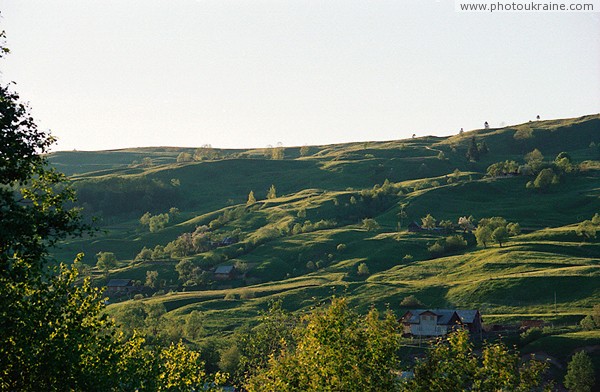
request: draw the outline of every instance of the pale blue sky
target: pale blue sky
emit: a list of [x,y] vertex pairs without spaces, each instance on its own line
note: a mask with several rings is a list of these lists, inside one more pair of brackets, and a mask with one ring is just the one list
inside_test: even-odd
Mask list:
[[544,118],[572,117],[600,112],[600,13],[455,13],[453,0],[296,0],[212,0],[69,0],[0,0],[1,24],[12,52],[0,65],[2,82],[14,80],[22,97],[30,102],[39,125],[59,138],[57,149],[102,149],[144,146],[198,146],[209,143],[217,147],[262,147],[280,142],[286,146],[354,141],[402,139],[413,135],[446,135],[481,127],[485,120],[492,126],[525,122],[539,114]]

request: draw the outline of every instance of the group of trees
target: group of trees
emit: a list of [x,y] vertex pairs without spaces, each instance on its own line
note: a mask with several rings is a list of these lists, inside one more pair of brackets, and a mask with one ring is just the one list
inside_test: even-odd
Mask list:
[[[534,360],[521,361],[518,352],[510,350],[502,343],[486,343],[480,351],[475,350],[467,332],[460,330],[437,342],[413,368],[404,366],[400,361],[401,340],[395,315],[389,310],[382,313],[373,308],[363,316],[350,307],[347,299],[334,297],[328,305],[319,306],[303,316],[295,316],[283,310],[279,301],[261,316],[261,322],[255,328],[237,334],[233,345],[221,354],[220,368],[229,371],[233,383],[249,391],[281,390],[294,391],[421,391],[497,390],[526,391],[540,390],[544,385],[542,375],[548,365]],[[403,370],[414,370],[414,378],[403,379],[397,376]]]
[[467,150],[466,155],[467,160],[476,162],[479,161],[481,156],[487,154],[489,150],[485,141],[480,142],[482,143],[477,143],[475,137],[472,137],[469,146]]
[[[82,255],[78,255],[73,265],[57,264],[48,258],[49,249],[60,240],[87,231],[78,210],[70,207],[74,199],[74,192],[63,175],[48,167],[45,155],[54,140],[50,135],[37,129],[26,105],[20,102],[18,94],[9,86],[0,86],[0,233],[0,347],[0,389],[26,391],[53,390],[73,390],[102,391],[121,390],[178,391],[203,388],[211,380],[206,376],[198,353],[179,343],[172,343],[165,346],[148,346],[143,338],[134,335],[129,338],[120,335],[111,319],[102,315],[103,299],[102,290],[92,287],[89,277],[81,280],[78,275],[78,268]],[[0,58],[9,51],[0,45]],[[0,40],[4,40],[4,33],[0,33]]]
[[[276,187],[272,184],[266,195],[267,200],[268,199],[273,199],[277,198],[277,194]],[[249,193],[248,198],[246,204],[248,206],[250,206],[256,203],[256,198],[253,190],[252,189]]]
[[560,152],[552,162],[546,162],[543,155],[537,148],[526,154],[524,158],[525,164],[520,164],[512,160],[507,160],[503,162],[498,162],[491,165],[487,168],[487,175],[493,177],[511,175],[523,175],[535,177],[526,183],[527,189],[535,189],[543,191],[554,185],[560,184],[561,175],[570,174],[578,171],[578,167],[567,152]]
[[179,163],[198,161],[207,160],[213,160],[218,159],[222,157],[221,151],[215,149],[209,144],[205,144],[195,150],[193,154],[188,152],[182,152],[177,156],[176,161]]
[[145,227],[147,226],[150,232],[154,233],[166,227],[169,222],[176,218],[179,214],[179,209],[175,207],[171,207],[167,213],[163,213],[155,215],[153,215],[149,212],[147,212],[140,217],[139,221],[141,225]]
[[501,248],[505,242],[506,243],[511,236],[519,235],[521,231],[520,224],[508,222],[503,217],[492,217],[490,218],[483,218],[480,220],[474,233],[478,244],[485,248],[493,241],[497,243]]

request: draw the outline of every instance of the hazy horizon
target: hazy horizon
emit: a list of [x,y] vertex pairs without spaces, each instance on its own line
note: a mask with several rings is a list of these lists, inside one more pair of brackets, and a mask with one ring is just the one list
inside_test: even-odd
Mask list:
[[301,146],[405,139],[415,135],[445,136],[482,127],[487,120],[491,127],[528,122],[540,114],[541,119],[571,118],[600,112],[600,13],[456,13],[453,0],[368,1],[364,0],[226,1],[196,1],[0,0],[2,26],[11,52],[0,65],[3,84],[13,80],[22,99],[31,103],[32,112],[41,129],[50,129],[59,141],[54,151],[120,149],[156,146],[197,147],[208,143],[217,148],[263,148],[268,145]]

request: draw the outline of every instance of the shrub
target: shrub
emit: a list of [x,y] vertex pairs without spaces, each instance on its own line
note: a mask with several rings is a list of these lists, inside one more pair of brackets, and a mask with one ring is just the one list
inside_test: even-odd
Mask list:
[[428,247],[428,251],[429,251],[432,257],[438,257],[444,254],[445,250],[444,245],[440,242],[439,241]]
[[227,293],[224,298],[226,300],[235,300],[236,298],[236,294],[232,293]]
[[366,263],[360,263],[357,270],[357,274],[360,276],[366,276],[370,275],[370,272]]
[[366,218],[362,220],[363,228],[364,228],[368,231],[374,231],[380,228],[380,227],[376,220],[371,218]]
[[415,308],[424,306],[424,305],[417,297],[413,295],[410,295],[406,297],[400,302],[400,306],[412,308]]
[[454,236],[450,236],[446,237],[445,242],[445,250],[448,251],[455,251],[460,250],[466,248],[467,244],[467,241],[460,235],[452,235]]
[[534,328],[530,328],[520,334],[520,341],[523,346],[524,346],[542,337],[543,337],[543,332],[541,328],[535,327]]

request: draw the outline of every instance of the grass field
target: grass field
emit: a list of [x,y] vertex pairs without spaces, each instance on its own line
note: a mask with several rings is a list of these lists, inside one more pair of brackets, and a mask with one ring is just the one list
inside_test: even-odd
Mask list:
[[[257,314],[276,298],[289,310],[304,312],[332,295],[346,295],[359,310],[389,305],[398,315],[405,310],[399,303],[412,294],[426,307],[477,308],[494,324],[530,318],[576,323],[600,301],[600,243],[597,238],[586,239],[576,234],[578,225],[600,211],[600,114],[576,119],[541,121],[498,129],[476,130],[445,138],[427,137],[397,141],[356,143],[309,147],[309,153],[301,157],[299,148],[286,148],[284,160],[265,159],[265,150],[220,150],[221,159],[178,163],[177,155],[195,150],[170,147],[97,152],[60,152],[50,155],[50,163],[71,176],[85,210],[99,218],[100,230],[95,236],[65,241],[53,256],[70,261],[77,252],[87,253],[84,262],[94,266],[96,252],[113,251],[120,263],[107,277],[132,279],[144,283],[147,271],[157,271],[167,293],[146,298],[147,303],[163,303],[174,322],[195,310],[201,312],[208,335],[227,338],[236,329],[255,322]],[[408,233],[408,222],[420,222],[426,214],[456,223],[461,216],[473,216],[475,220],[496,215],[520,224],[523,232],[501,246],[493,242],[486,248],[476,245],[474,235],[466,235],[467,247],[434,258],[427,248],[446,235],[432,232]],[[550,166],[556,155],[564,150],[582,170],[561,176],[560,183],[544,191],[526,189],[526,183],[535,179],[526,175],[503,178],[485,177],[489,164],[510,159],[525,165],[524,155],[536,148],[543,152],[545,164]],[[143,247],[163,246],[202,225],[210,226],[210,233],[222,237],[238,232],[238,243],[159,261],[133,261]],[[219,265],[243,263],[249,271],[233,280],[183,287],[175,265],[185,257],[207,273]],[[594,333],[575,332],[559,336],[548,336],[530,344],[528,353],[543,350],[557,355],[584,346],[599,344]],[[164,214],[173,206],[180,211],[164,228],[152,233],[138,222],[143,213]],[[490,149],[478,162],[467,161],[465,154],[473,137]],[[265,199],[270,185],[276,186],[277,198]],[[365,218],[374,219],[378,225],[369,229],[362,224]],[[258,202],[247,207],[248,192],[253,191]],[[369,275],[357,274],[359,264],[368,266]],[[109,305],[110,313],[131,302]],[[140,166],[145,157],[153,161],[151,166]],[[96,273],[99,286],[107,281]]]

